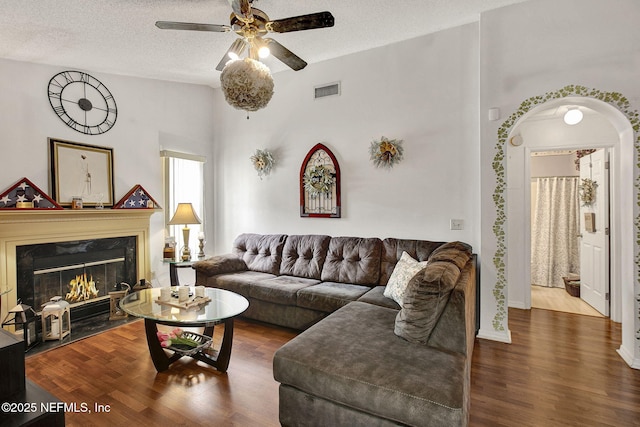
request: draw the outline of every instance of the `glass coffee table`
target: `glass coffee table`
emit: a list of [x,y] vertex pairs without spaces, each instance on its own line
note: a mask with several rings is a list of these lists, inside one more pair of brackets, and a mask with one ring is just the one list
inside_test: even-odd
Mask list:
[[[203,290],[210,301],[203,306],[186,309],[164,304],[158,302],[161,292],[161,288],[155,288],[145,289],[129,294],[120,301],[120,307],[127,313],[133,316],[143,318],[145,322],[145,330],[150,354],[155,367],[158,372],[166,371],[171,364],[184,356],[188,356],[214,367],[219,371],[226,372],[230,359],[233,337],[233,318],[246,310],[249,305],[248,300],[242,296],[233,292],[221,289],[207,287]],[[200,338],[203,343],[213,339],[214,326],[218,324],[224,324],[224,332],[218,351],[207,348],[197,349],[191,352],[185,352],[171,347],[163,348],[157,336],[157,324],[181,327],[204,327],[204,331]],[[172,298],[170,302],[178,305],[178,298]],[[195,287],[190,287],[190,294],[195,295]],[[171,287],[176,295],[179,287]]]

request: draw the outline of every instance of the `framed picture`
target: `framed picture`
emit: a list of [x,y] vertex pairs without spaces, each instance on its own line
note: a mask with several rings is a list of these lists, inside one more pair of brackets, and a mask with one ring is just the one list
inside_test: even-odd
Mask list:
[[111,207],[114,203],[113,168],[113,149],[85,144],[49,138],[51,185],[51,192],[53,199],[63,207],[70,207],[74,198],[81,198],[83,207],[100,207],[104,206]]
[[596,232],[595,223],[595,213],[584,213],[585,226],[585,230],[588,232],[594,233]]
[[340,169],[336,157],[324,144],[318,143],[308,153],[303,162],[300,171],[300,217],[308,217],[341,218]]

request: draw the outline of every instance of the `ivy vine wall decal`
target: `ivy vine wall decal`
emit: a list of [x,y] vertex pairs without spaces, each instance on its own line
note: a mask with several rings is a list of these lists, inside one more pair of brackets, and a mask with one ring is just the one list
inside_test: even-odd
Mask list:
[[[503,324],[507,314],[505,289],[507,285],[506,274],[506,249],[505,239],[506,209],[505,192],[506,188],[505,167],[505,146],[509,134],[515,123],[525,114],[535,107],[548,101],[573,96],[593,98],[609,104],[617,109],[627,117],[634,132],[634,149],[636,161],[636,167],[640,169],[640,120],[638,111],[632,109],[627,98],[617,92],[606,92],[577,85],[569,85],[559,90],[550,92],[542,96],[534,96],[522,102],[520,106],[500,127],[497,134],[498,138],[492,163],[492,167],[496,175],[496,186],[492,196],[496,209],[496,218],[493,225],[493,232],[496,238],[496,250],[492,260],[497,272],[497,280],[492,292],[497,304],[497,310],[492,323],[494,330],[503,332],[505,329]],[[640,175],[634,172],[635,180],[634,184],[636,205],[640,208]],[[634,222],[636,242],[640,242],[640,215],[636,215]],[[635,257],[636,271],[636,286],[640,279],[640,253],[636,253]]]

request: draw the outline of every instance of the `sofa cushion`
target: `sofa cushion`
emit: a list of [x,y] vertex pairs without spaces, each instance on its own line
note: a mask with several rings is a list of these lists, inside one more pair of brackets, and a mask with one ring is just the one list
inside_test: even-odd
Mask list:
[[225,274],[211,277],[207,281],[207,286],[215,287],[232,291],[238,293],[243,296],[249,298],[249,292],[251,284],[276,277],[277,276],[271,274],[253,271],[246,271],[237,273]]
[[427,266],[422,273],[415,276],[410,282],[404,297],[402,308],[398,314],[396,319],[394,331],[397,335],[411,342],[426,344],[445,307],[461,273],[461,268],[456,264],[465,258],[468,262],[471,255],[470,250],[465,251],[457,250],[450,260],[430,260]]
[[471,253],[471,248],[468,244],[457,241],[452,242],[448,242],[437,248],[433,251],[429,257],[428,261],[446,261],[455,263],[458,268],[461,269],[466,265]]
[[378,284],[379,273],[380,269],[380,260],[382,241],[377,238],[333,237],[330,241],[327,257],[322,270],[321,281],[327,281],[372,286]]
[[297,305],[302,307],[330,313],[342,307],[352,301],[356,301],[360,297],[370,290],[370,287],[350,284],[331,282],[325,282],[312,286],[306,287],[298,291]]
[[406,425],[450,426],[466,424],[465,384],[466,372],[465,357],[457,353],[443,351],[426,346],[413,344],[394,335],[393,326],[397,311],[361,302],[354,302],[333,313],[286,344],[275,353],[273,365],[274,378],[278,381],[314,396]]
[[282,255],[282,250],[286,239],[286,235],[265,235],[246,233],[238,236],[235,240],[233,246],[233,253],[244,260],[249,270],[262,272],[276,275],[279,274]]
[[386,285],[394,269],[396,264],[400,259],[403,252],[407,252],[410,256],[420,262],[427,261],[432,252],[445,242],[437,242],[421,240],[414,240],[391,238],[385,238],[382,243],[381,269],[379,283],[381,285]]
[[320,235],[292,235],[288,236],[283,249],[282,260],[279,274],[315,279],[320,279],[322,270],[326,257],[329,245],[330,236]]
[[247,270],[247,266],[245,262],[235,254],[227,254],[223,255],[214,256],[205,260],[195,262],[193,265],[193,269],[197,270],[207,276],[211,276],[215,275]]
[[384,296],[395,301],[400,305],[402,305],[405,292],[411,279],[425,268],[426,268],[428,262],[426,261],[419,262],[414,259],[406,252],[403,251],[400,260],[397,262],[392,274],[388,281],[384,291]]
[[249,287],[249,296],[256,299],[281,304],[296,305],[297,301],[297,292],[301,289],[317,284],[320,280],[299,277],[287,276],[280,276],[251,283]]
[[385,287],[383,286],[375,286],[367,292],[360,297],[357,301],[365,302],[367,303],[398,310],[401,308],[395,301],[384,296],[383,294]]

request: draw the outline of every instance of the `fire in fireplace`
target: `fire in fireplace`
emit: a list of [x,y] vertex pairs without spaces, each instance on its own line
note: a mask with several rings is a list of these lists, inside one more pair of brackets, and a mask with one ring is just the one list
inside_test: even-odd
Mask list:
[[109,294],[118,283],[125,282],[132,284],[136,282],[136,236],[19,246],[16,251],[18,276],[17,297],[37,311],[53,297],[60,296],[71,304],[71,319],[76,320],[89,317],[109,311]]

